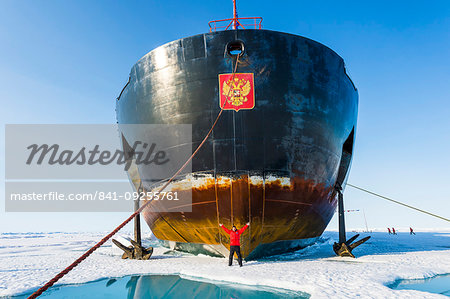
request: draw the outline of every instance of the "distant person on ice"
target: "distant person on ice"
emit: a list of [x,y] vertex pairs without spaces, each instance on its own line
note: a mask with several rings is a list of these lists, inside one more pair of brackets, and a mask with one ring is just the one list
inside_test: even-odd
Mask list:
[[413,234],[415,235],[415,232],[414,232],[412,227],[410,227],[410,235],[414,235]]
[[388,229],[388,233],[391,234],[391,229],[390,228],[386,228]]
[[397,234],[395,228],[392,228],[393,235],[396,235]]
[[234,252],[236,252],[236,253],[238,257],[238,262],[241,268],[242,266],[242,259],[240,249],[240,235],[247,229],[250,224],[249,221],[245,226],[238,230],[233,224],[232,229],[233,230],[230,230],[223,226],[223,224],[219,224],[222,229],[228,234],[230,235],[230,249],[229,262],[229,266],[233,265],[232,264]]

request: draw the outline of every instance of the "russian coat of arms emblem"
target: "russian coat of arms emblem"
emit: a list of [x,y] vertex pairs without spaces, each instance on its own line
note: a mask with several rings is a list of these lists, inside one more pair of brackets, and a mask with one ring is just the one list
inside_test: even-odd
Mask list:
[[233,110],[238,111],[242,109],[253,109],[255,105],[254,78],[252,73],[238,73],[234,74],[219,74],[219,89],[220,107],[225,110]]

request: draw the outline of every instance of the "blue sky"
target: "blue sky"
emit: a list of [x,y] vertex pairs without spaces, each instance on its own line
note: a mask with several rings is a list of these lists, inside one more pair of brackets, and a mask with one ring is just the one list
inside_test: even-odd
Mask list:
[[[349,72],[359,91],[360,101],[355,153],[349,182],[450,218],[450,75],[450,1],[258,1],[240,0],[238,4],[239,16],[263,16],[263,28],[302,35],[327,45],[344,58]],[[115,123],[115,99],[127,80],[130,69],[137,60],[152,49],[172,40],[208,31],[208,20],[232,17],[232,1],[96,1],[0,0],[0,118],[2,125],[12,123]],[[124,213],[6,213],[0,208],[0,231],[63,231],[109,230],[126,217]],[[387,227],[449,228],[450,224],[348,188],[345,193],[345,206],[349,209],[364,209],[370,229]],[[361,212],[347,215],[347,225],[351,228],[364,227],[364,220]],[[1,130],[0,163],[4,170],[4,130]],[[2,184],[0,205],[4,206],[4,193]],[[338,226],[334,219],[328,228],[333,229]]]

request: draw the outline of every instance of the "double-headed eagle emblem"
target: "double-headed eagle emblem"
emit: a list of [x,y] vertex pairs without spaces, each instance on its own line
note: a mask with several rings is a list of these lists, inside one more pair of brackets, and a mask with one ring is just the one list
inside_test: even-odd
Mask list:
[[227,74],[219,74],[219,107],[224,110],[235,110],[236,112],[242,109],[253,109],[255,106],[254,73],[229,73]]
[[235,106],[239,106],[248,101],[247,97],[251,90],[251,85],[250,80],[240,79],[236,77],[224,82],[222,88],[223,94],[226,98],[228,103]]

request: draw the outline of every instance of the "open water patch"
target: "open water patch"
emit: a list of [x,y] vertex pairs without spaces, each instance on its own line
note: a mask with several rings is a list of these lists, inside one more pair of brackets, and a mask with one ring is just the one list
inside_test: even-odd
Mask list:
[[396,290],[416,290],[426,292],[439,294],[444,295],[450,297],[450,274],[446,274],[444,275],[438,275],[430,278],[420,279],[410,279],[398,280],[393,283],[389,287]]
[[[81,284],[64,285],[53,287],[41,295],[42,298],[78,298],[82,299],[89,298],[125,298],[129,299],[146,298],[163,298],[167,299],[176,298],[256,298],[260,299],[291,298],[308,298],[311,296],[307,293],[274,288],[257,286],[250,286],[237,283],[231,283],[193,280],[174,275],[138,275],[119,278],[104,279],[92,282]],[[23,295],[7,297],[17,299],[26,298],[32,293],[28,293]]]

